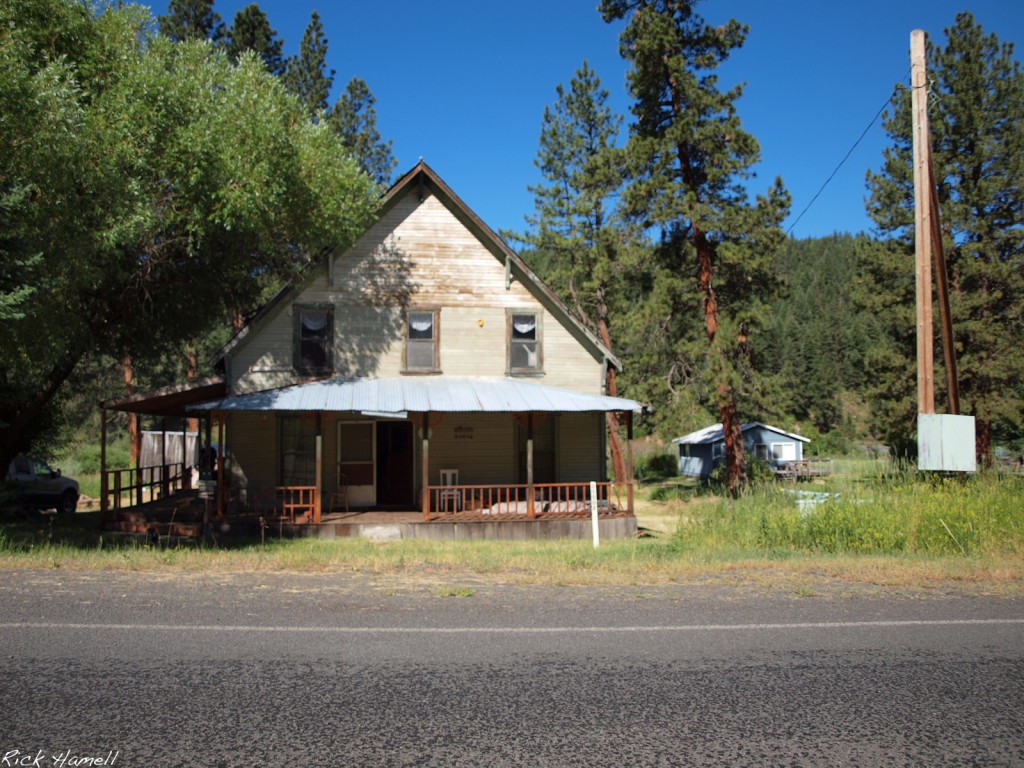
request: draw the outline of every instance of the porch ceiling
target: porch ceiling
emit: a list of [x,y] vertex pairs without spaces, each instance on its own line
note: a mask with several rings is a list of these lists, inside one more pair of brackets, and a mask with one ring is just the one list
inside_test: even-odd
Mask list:
[[400,376],[373,378],[336,378],[296,385],[280,389],[226,397],[188,406],[190,411],[319,411],[352,412],[402,418],[408,413],[438,412],[442,413],[469,412],[577,412],[642,411],[643,405],[630,399],[574,392],[509,377],[486,377]]

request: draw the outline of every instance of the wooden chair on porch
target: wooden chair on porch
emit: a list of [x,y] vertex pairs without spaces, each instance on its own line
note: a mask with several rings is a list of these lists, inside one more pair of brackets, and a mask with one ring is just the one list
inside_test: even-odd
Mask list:
[[462,506],[462,500],[461,493],[456,487],[459,483],[459,469],[440,469],[440,479],[442,488],[439,492],[438,500],[438,504],[440,511],[460,511]]
[[343,508],[347,514],[349,511],[349,486],[347,474],[342,473],[338,473],[338,483],[336,489],[331,493],[328,512],[334,512]]

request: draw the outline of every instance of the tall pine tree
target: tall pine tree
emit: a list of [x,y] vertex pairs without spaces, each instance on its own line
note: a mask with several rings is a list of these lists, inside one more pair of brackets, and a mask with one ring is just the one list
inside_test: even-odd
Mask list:
[[219,15],[213,10],[214,0],[170,0],[168,4],[168,14],[158,17],[159,31],[165,36],[176,42],[195,39],[208,39],[215,43],[221,42],[224,34],[224,25]]
[[[663,361],[666,370],[700,361],[699,377],[723,425],[729,491],[736,495],[746,482],[738,407],[749,394],[755,374],[749,361],[752,341],[775,284],[770,257],[783,240],[780,224],[788,210],[789,198],[779,180],[751,205],[743,184],[760,155],[756,139],[742,129],[734,106],[743,88],[720,91],[714,70],[744,41],[747,28],[733,20],[719,27],[707,24],[694,10],[695,0],[603,0],[598,7],[607,22],[630,17],[620,39],[620,51],[632,66],[627,78],[634,101],[634,119],[627,147],[631,179],[623,200],[629,212],[659,237],[658,256],[674,279],[663,299],[664,324],[671,346],[671,359]],[[703,321],[702,339],[693,338],[682,315],[697,311]]]
[[[946,31],[947,43],[943,49],[929,43],[926,55],[930,81],[929,116],[936,179],[958,360],[962,410],[976,415],[979,460],[989,462],[993,439],[1012,439],[1024,433],[1024,358],[1018,348],[1024,333],[1024,139],[1024,74],[1013,56],[1013,46],[985,33],[970,13],[961,13]],[[884,125],[894,144],[886,150],[882,171],[867,175],[871,194],[868,209],[880,232],[889,236],[888,260],[863,265],[876,273],[875,289],[894,302],[908,299],[893,293],[897,286],[913,283],[913,213],[911,99],[906,89],[896,95]],[[884,412],[901,415],[901,422],[890,425],[890,435],[911,433],[914,411],[891,408],[892,403],[906,401],[904,381],[913,378],[914,363],[913,328],[889,324],[888,358],[878,362],[881,394],[890,405]]]
[[253,51],[261,58],[268,72],[274,75],[281,75],[284,71],[284,60],[282,54],[283,43],[277,36],[277,32],[272,28],[266,15],[254,2],[236,13],[233,23],[227,34],[226,50],[232,62],[236,62],[245,51]]
[[[529,189],[535,194],[535,215],[526,219],[532,230],[518,239],[532,247],[542,257],[544,277],[560,295],[569,297],[574,312],[611,350],[613,305],[617,286],[622,286],[620,252],[627,245],[621,235],[623,230],[615,215],[615,198],[623,183],[620,152],[615,146],[622,120],[608,107],[608,92],[584,60],[567,88],[558,85],[556,102],[545,109],[538,156],[535,162],[543,177],[543,182]],[[624,480],[625,470],[616,430],[618,424],[614,414],[608,415],[612,438],[612,456],[616,477]],[[609,394],[618,394],[614,368],[609,368],[606,386]]]
[[288,90],[297,96],[309,116],[316,122],[321,118],[328,108],[328,99],[335,73],[333,69],[328,70],[326,62],[328,43],[319,14],[314,10],[301,41],[299,53],[295,56],[289,57],[283,76],[283,80]]
[[366,83],[360,78],[353,78],[329,112],[327,118],[333,130],[341,136],[343,142],[350,150],[362,169],[379,184],[388,185],[397,162],[393,156],[391,140],[383,141],[376,127],[375,98]]

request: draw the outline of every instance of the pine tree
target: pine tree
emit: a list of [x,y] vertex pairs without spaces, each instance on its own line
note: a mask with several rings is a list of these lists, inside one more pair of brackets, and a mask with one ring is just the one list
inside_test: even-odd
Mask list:
[[383,141],[376,127],[376,111],[374,107],[376,100],[365,81],[359,78],[353,78],[326,117],[333,130],[341,136],[343,142],[350,150],[362,169],[379,184],[388,185],[397,162],[393,156],[391,140]]
[[[622,285],[619,254],[624,245],[614,212],[615,196],[623,183],[620,152],[615,147],[622,118],[613,114],[607,103],[609,95],[585,60],[566,89],[563,85],[556,86],[557,101],[545,109],[536,165],[545,181],[529,189],[535,194],[535,215],[526,219],[532,230],[517,238],[544,255],[544,279],[562,296],[568,296],[576,315],[612,350],[612,319],[615,288]],[[617,479],[626,477],[617,435],[615,415],[608,414],[612,437],[612,455]],[[614,368],[609,368],[606,386],[610,395],[618,393]]]
[[288,58],[283,78],[287,89],[297,96],[312,119],[319,120],[328,108],[328,97],[333,83],[335,72],[327,69],[326,61],[328,41],[324,34],[319,14],[314,10],[302,38],[298,55]]
[[159,29],[162,34],[174,41],[180,41],[194,39],[208,39],[215,43],[222,40],[224,32],[224,25],[219,15],[213,10],[214,0],[170,0],[168,4],[168,14],[158,17]]
[[[623,200],[633,217],[659,235],[658,256],[664,266],[665,285],[655,286],[662,323],[671,342],[670,358],[662,362],[664,370],[694,369],[700,359],[699,374],[709,405],[718,412],[724,428],[729,491],[737,494],[746,482],[739,417],[741,399],[750,395],[755,375],[750,363],[751,343],[776,283],[769,258],[782,242],[781,222],[788,210],[789,199],[779,180],[751,205],[742,183],[760,157],[756,139],[742,129],[734,106],[743,88],[720,91],[714,71],[744,40],[747,28],[733,20],[718,28],[707,24],[694,10],[695,0],[602,0],[599,9],[607,22],[630,16],[620,39],[620,50],[631,66],[628,78],[634,118],[627,147],[631,178]],[[683,314],[698,312],[703,322],[702,339],[693,338]]]
[[277,38],[277,32],[272,28],[266,15],[254,2],[236,13],[232,26],[227,33],[227,53],[232,62],[236,62],[245,51],[253,51],[262,59],[268,72],[274,75],[281,75],[284,71],[284,60],[282,54],[282,41]]
[[[930,81],[929,112],[935,172],[959,368],[961,407],[977,417],[979,460],[990,461],[991,440],[1018,437],[1024,430],[1024,402],[1019,384],[1024,378],[1024,360],[1019,351],[1019,341],[1024,335],[1024,167],[1024,75],[1013,57],[1013,46],[983,32],[970,13],[960,13],[947,33],[945,49],[928,44],[926,56]],[[890,238],[888,261],[864,267],[875,269],[878,279],[874,286],[889,302],[908,301],[906,286],[914,281],[911,105],[908,90],[897,93],[884,125],[894,144],[886,150],[882,171],[868,174],[871,196],[868,209],[880,232]],[[880,366],[880,394],[889,404],[905,401],[905,381],[913,378],[915,356],[913,326],[885,315],[888,322],[887,367]],[[889,406],[885,413],[900,413],[901,421],[888,427],[889,435],[910,435],[915,412]],[[900,284],[905,287],[902,296],[894,291]],[[946,377],[937,374],[937,384]]]

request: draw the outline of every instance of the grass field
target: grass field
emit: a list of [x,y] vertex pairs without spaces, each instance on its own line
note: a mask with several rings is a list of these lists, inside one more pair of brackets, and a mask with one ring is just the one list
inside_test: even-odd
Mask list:
[[885,464],[840,466],[834,476],[800,485],[759,484],[735,501],[677,478],[651,482],[638,492],[637,515],[643,536],[627,541],[606,541],[595,551],[590,542],[437,542],[410,540],[378,544],[365,539],[220,542],[217,546],[177,541],[154,547],[100,533],[97,512],[82,512],[70,517],[6,519],[0,525],[0,568],[203,572],[296,571],[385,574],[450,584],[448,594],[462,594],[460,585],[481,579],[520,584],[622,584],[709,583],[814,594],[826,585],[861,591],[879,589],[945,590],[1024,595],[1024,477],[987,474],[959,479],[890,472]]

